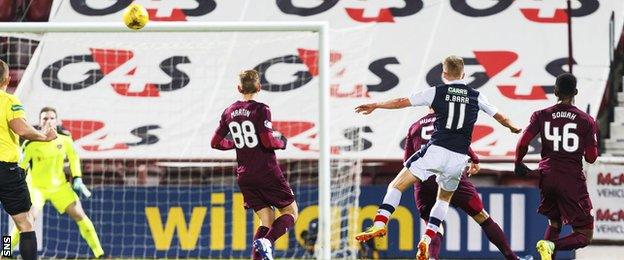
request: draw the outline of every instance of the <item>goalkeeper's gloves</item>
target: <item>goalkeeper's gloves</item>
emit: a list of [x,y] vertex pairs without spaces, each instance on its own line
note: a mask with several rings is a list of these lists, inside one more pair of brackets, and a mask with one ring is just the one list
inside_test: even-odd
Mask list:
[[523,177],[524,176],[531,172],[532,170],[525,165],[524,163],[520,162],[515,164],[514,171],[515,175]]
[[82,178],[78,177],[74,177],[72,187],[74,191],[78,194],[81,194],[88,198],[91,196],[91,193],[84,183],[83,184]]

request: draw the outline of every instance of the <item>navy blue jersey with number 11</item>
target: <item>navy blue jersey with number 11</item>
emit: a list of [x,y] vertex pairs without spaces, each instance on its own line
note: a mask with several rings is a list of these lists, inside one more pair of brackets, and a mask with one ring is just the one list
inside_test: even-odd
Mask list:
[[478,117],[479,110],[484,111],[487,115],[493,116],[497,113],[498,109],[490,104],[485,96],[479,92],[467,86],[462,81],[455,81],[447,84],[429,88],[411,95],[409,99],[412,106],[429,106],[434,109],[436,116],[433,133],[430,140],[430,144],[442,147],[454,152],[463,154],[467,154],[471,141],[472,132]]

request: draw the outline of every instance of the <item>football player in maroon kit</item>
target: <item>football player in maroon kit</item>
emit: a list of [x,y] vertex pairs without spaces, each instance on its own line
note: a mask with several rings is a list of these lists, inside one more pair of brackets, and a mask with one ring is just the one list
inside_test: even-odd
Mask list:
[[[238,164],[236,171],[238,184],[244,199],[245,209],[253,209],[262,222],[254,236],[252,255],[254,259],[260,259],[269,260],[273,259],[273,245],[275,241],[293,227],[298,215],[298,209],[294,194],[280,168],[274,150],[286,148],[287,142],[285,137],[272,129],[271,114],[269,107],[265,104],[253,100],[254,96],[260,91],[259,73],[254,70],[247,70],[240,73],[240,84],[237,89],[243,96],[242,100],[234,102],[223,112],[219,125],[214,134],[211,143],[212,148],[222,150],[236,149],[237,160]],[[275,218],[274,207],[279,210],[282,216]],[[233,136],[231,140],[224,138],[229,134]]]
[[[557,77],[555,87],[555,94],[558,98],[558,103],[545,109],[534,112],[530,119],[530,123],[516,147],[515,173],[519,175],[526,175],[531,170],[521,162],[527,152],[529,143],[535,136],[540,135],[542,146],[541,155],[542,159],[539,164],[541,201],[538,212],[548,218],[549,224],[545,231],[544,240],[539,241],[536,247],[542,259],[552,259],[555,250],[573,250],[587,246],[592,239],[594,218],[591,214],[592,204],[588,193],[582,160],[592,163],[597,159],[598,153],[596,123],[592,117],[574,106],[574,98],[578,91],[576,87],[577,79],[571,74],[565,73]],[[560,239],[561,225],[572,225],[573,233]]]

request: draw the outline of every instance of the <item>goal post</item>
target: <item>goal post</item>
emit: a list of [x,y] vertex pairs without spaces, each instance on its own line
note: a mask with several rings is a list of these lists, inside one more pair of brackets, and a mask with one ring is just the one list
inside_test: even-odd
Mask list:
[[[332,258],[332,195],[332,170],[346,166],[332,162],[330,139],[330,119],[329,115],[330,83],[329,77],[330,53],[329,24],[325,22],[185,22],[181,23],[175,22],[149,22],[145,28],[133,33],[121,23],[103,23],[99,22],[77,23],[9,23],[0,22],[0,34],[39,33],[126,33],[130,34],[137,33],[199,33],[222,32],[226,33],[239,32],[310,32],[318,34],[318,53],[315,59],[318,72],[318,133],[318,161],[318,238],[316,242],[316,257],[320,259],[328,259]],[[22,81],[16,92],[17,96],[30,93],[21,93],[23,84],[27,84]],[[143,129],[137,131],[139,137],[145,137],[148,130]],[[343,257],[354,257],[353,252],[341,255]],[[98,160],[106,161],[106,156],[102,156]],[[202,158],[193,157],[189,160],[201,160]],[[34,123],[35,118],[29,117],[30,122]],[[39,108],[33,107],[27,107],[31,110]],[[350,166],[357,168],[362,165]],[[349,207],[357,207],[356,204]],[[350,243],[341,243],[345,245]]]

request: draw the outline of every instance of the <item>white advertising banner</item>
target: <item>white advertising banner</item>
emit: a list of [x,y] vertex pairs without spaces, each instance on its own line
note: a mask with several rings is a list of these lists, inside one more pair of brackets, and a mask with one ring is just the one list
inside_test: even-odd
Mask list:
[[[556,103],[553,91],[555,76],[567,70],[567,40],[565,1],[429,1],[411,0],[397,1],[314,1],[292,0],[266,1],[154,1],[137,1],[146,6],[154,21],[296,21],[329,20],[331,27],[331,140],[333,154],[371,159],[401,159],[403,152],[400,144],[411,123],[425,115],[427,108],[412,108],[399,111],[378,111],[368,116],[356,115],[352,109],[359,104],[406,96],[413,92],[441,83],[440,59],[451,54],[463,57],[466,64],[466,80],[470,86],[478,90],[518,125],[525,126],[532,112]],[[272,107],[274,126],[289,137],[289,148],[278,155],[282,158],[317,158],[318,72],[316,65],[316,35],[307,33],[230,33],[176,34],[123,33],[112,35],[87,34],[76,36],[51,33],[45,37],[20,86],[19,94],[33,123],[41,106],[50,105],[58,107],[60,115],[72,132],[81,131],[75,138],[84,158],[232,158],[234,154],[212,150],[208,143],[222,111],[239,97],[235,90],[237,74],[243,69],[256,68],[261,71],[263,90],[257,98]],[[579,93],[575,104],[595,117],[601,102],[609,69],[608,19],[615,10],[616,28],[621,28],[623,1],[574,1],[575,73],[579,80]],[[119,21],[122,11],[131,1],[66,0],[54,2],[51,22]],[[496,123],[493,119],[481,113],[474,132],[473,149],[484,158],[509,159],[513,155],[518,137]],[[532,144],[531,153],[536,157],[539,144]],[[85,124],[94,129],[85,131]]]
[[588,189],[593,205],[593,212],[595,219],[594,235],[593,239],[598,240],[617,240],[624,241],[624,202],[624,165],[618,165],[597,163],[587,167],[587,179]]

